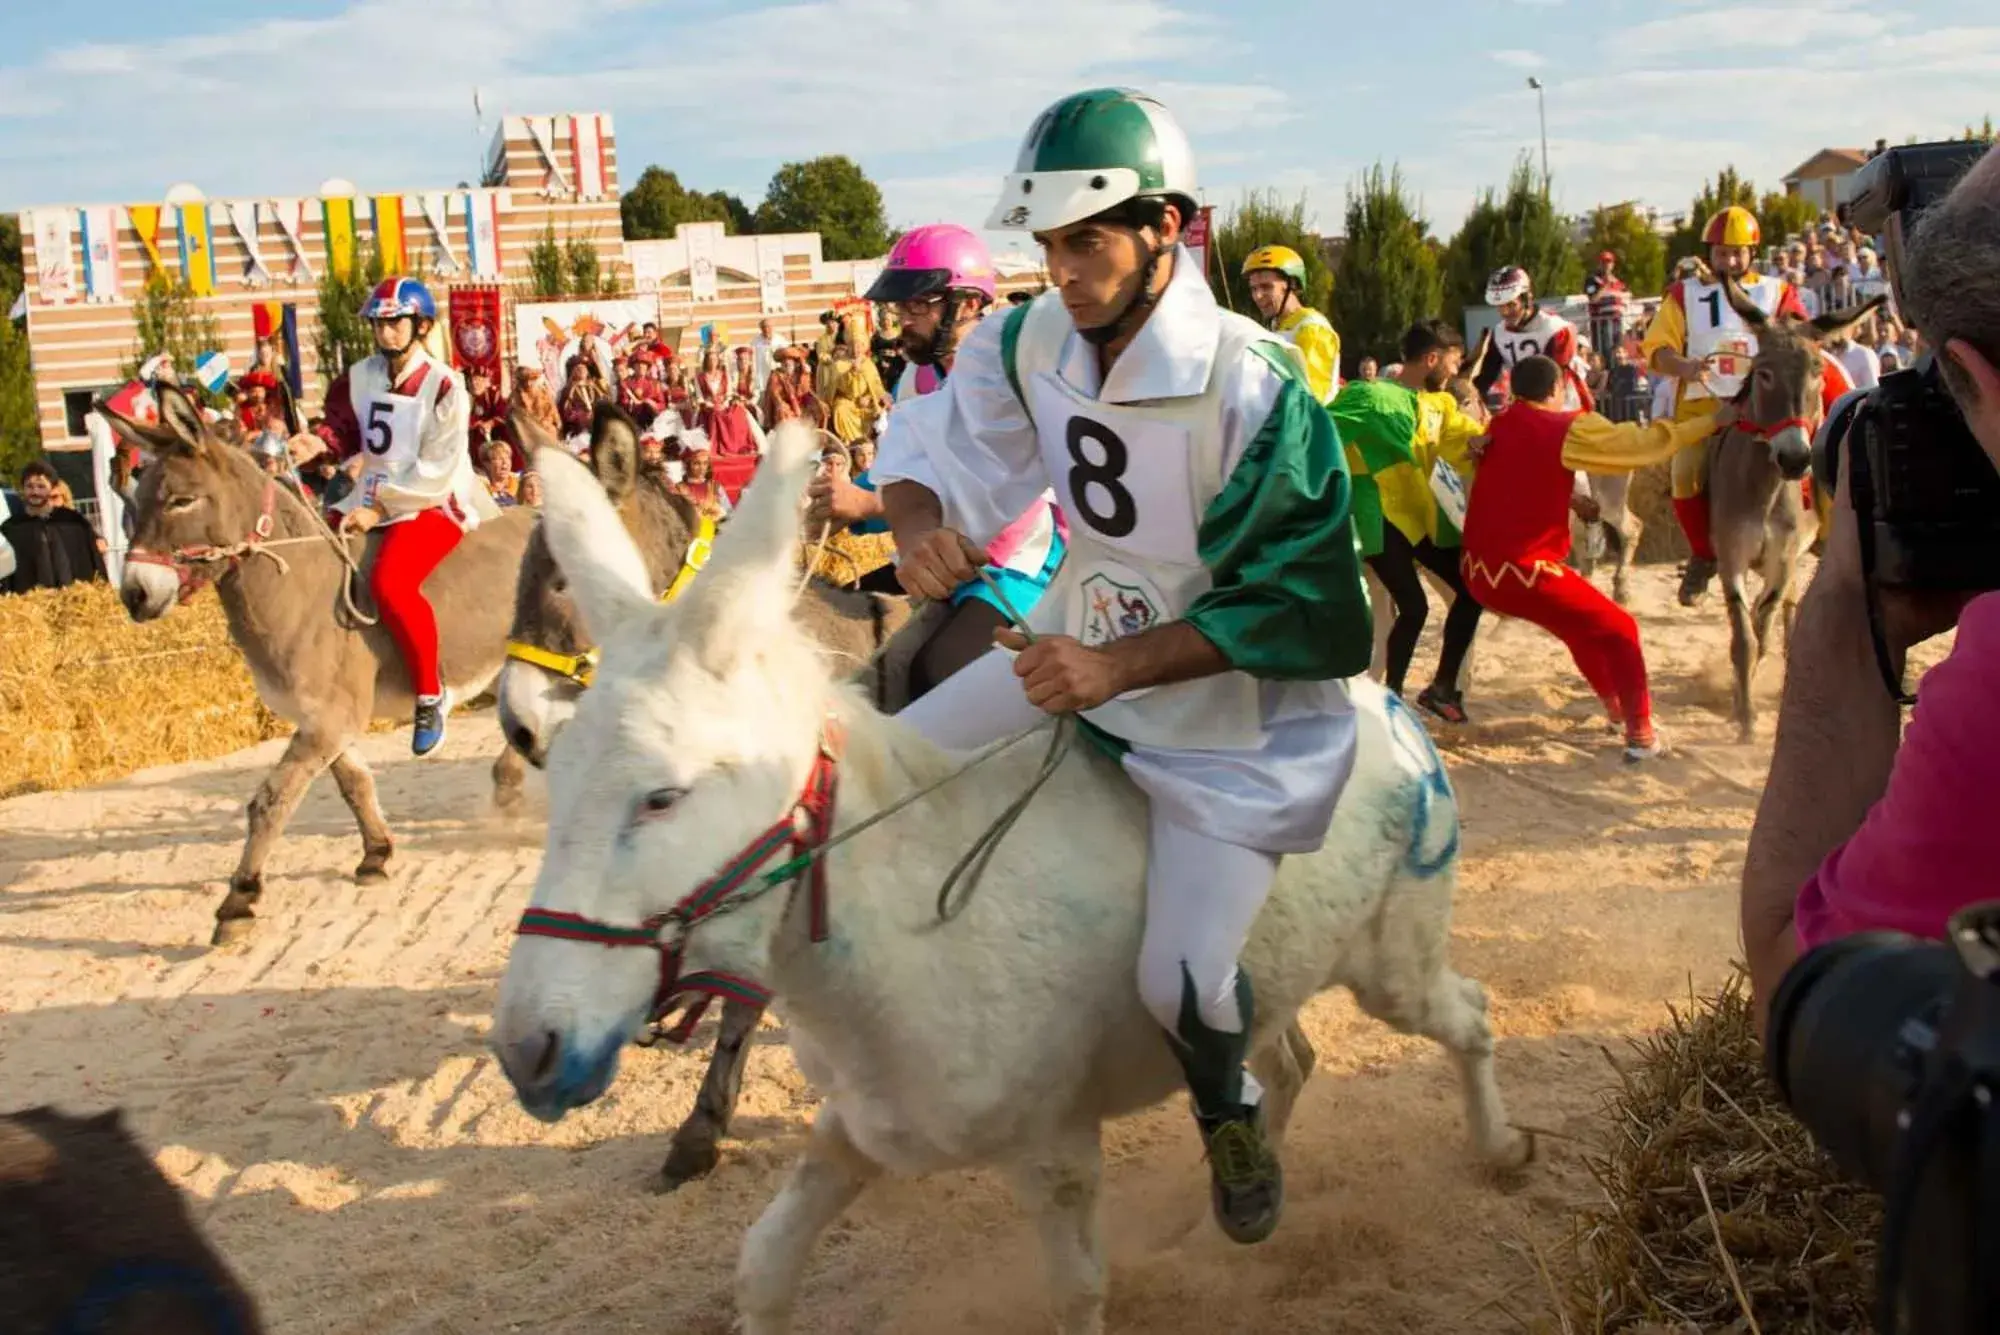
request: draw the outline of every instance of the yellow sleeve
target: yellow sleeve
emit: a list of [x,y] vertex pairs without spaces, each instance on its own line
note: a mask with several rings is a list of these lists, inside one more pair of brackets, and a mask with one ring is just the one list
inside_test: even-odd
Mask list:
[[1475,466],[1465,453],[1470,443],[1484,433],[1487,428],[1479,420],[1465,413],[1454,398],[1441,426],[1434,450],[1434,456],[1442,458],[1463,477],[1470,479]]
[[1331,398],[1339,357],[1339,338],[1330,324],[1320,320],[1309,320],[1297,328],[1294,341],[1304,366],[1308,387],[1316,402],[1326,404]]
[[1680,285],[1676,284],[1666,292],[1641,342],[1640,353],[1641,364],[1650,372],[1653,368],[1653,357],[1656,351],[1663,348],[1679,353],[1685,348],[1686,324]]
[[1712,409],[1678,422],[1656,421],[1646,425],[1631,422],[1617,423],[1595,413],[1582,413],[1573,422],[1565,438],[1562,460],[1565,467],[1601,473],[1629,472],[1670,458],[1682,449],[1704,440],[1715,429]]

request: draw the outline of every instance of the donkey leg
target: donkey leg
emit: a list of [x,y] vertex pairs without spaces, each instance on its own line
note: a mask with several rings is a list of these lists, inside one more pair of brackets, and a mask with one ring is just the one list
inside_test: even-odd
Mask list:
[[343,798],[356,819],[364,842],[364,858],[354,872],[355,880],[365,883],[387,879],[387,866],[394,852],[393,840],[378,803],[374,776],[358,752],[351,745],[335,755],[331,762],[331,770]]
[[261,890],[261,870],[272,843],[279,836],[308,787],[341,749],[342,741],[303,731],[295,733],[278,764],[267,776],[248,805],[248,835],[236,870],[231,877],[229,890],[217,911],[211,945],[225,945],[247,934]]
[[811,1249],[819,1236],[881,1171],[880,1165],[867,1158],[852,1144],[833,1105],[824,1105],[816,1118],[806,1150],[784,1186],[745,1235],[736,1273],[736,1297],[744,1335],[790,1335],[796,1294]]
[[1750,684],[1756,661],[1753,627],[1744,584],[1746,579],[1742,571],[1726,574],[1723,581],[1727,614],[1730,626],[1730,653],[1734,679],[1732,716],[1737,725],[1739,742],[1748,742],[1752,738],[1755,719]]
[[1295,1021],[1269,1045],[1252,1056],[1248,1065],[1266,1092],[1263,1103],[1267,1134],[1274,1147],[1281,1146],[1298,1098],[1316,1063],[1316,1053]]
[[1044,1254],[1059,1335],[1102,1335],[1107,1276],[1099,1219],[1102,1161],[1099,1126],[1094,1124],[1063,1134],[1056,1143],[1011,1166],[1010,1175],[1017,1198],[1035,1220]]
[[504,743],[491,768],[494,806],[501,812],[510,813],[516,810],[522,802],[526,765],[523,756],[511,746]]
[[737,1102],[752,1037],[763,1012],[761,1007],[730,999],[724,1005],[716,1045],[692,1111],[672,1137],[670,1151],[660,1171],[658,1190],[668,1192],[713,1170],[718,1160],[717,1141],[726,1134]]

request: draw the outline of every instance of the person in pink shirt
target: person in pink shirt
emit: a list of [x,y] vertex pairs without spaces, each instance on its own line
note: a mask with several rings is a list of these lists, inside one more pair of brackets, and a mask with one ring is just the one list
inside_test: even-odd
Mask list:
[[[1822,562],[1798,609],[1770,774],[1751,835],[1742,882],[1741,923],[1760,1034],[1777,985],[1797,956],[1832,939],[1867,930],[1892,930],[1941,939],[1949,916],[1966,905],[2000,896],[2000,828],[1993,797],[2000,789],[2000,593],[1879,591],[1884,644],[1897,674],[1910,647],[1957,626],[1951,654],[1925,676],[1905,735],[1899,707],[1877,666],[1847,469],[1843,466]],[[2000,150],[1994,150],[1911,230],[1894,267],[1899,306],[1937,354],[1945,383],[1988,458],[2000,469]]]

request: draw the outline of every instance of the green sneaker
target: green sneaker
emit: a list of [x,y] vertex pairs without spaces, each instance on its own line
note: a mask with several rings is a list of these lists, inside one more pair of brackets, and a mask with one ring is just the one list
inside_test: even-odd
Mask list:
[[1198,1118],[1211,1169],[1211,1200],[1218,1224],[1231,1241],[1247,1245],[1263,1242],[1276,1230],[1283,1208],[1283,1170],[1265,1135],[1262,1110],[1253,1108],[1229,1117],[1217,1119]]

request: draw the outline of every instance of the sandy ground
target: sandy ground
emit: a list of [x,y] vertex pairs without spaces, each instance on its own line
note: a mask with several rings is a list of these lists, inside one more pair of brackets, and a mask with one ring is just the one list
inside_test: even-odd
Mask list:
[[[524,1115],[482,1044],[504,954],[539,861],[541,790],[530,789],[535,818],[510,826],[489,813],[487,767],[498,737],[490,714],[458,718],[445,756],[413,763],[401,731],[366,740],[401,850],[391,883],[357,888],[358,839],[330,781],[316,785],[269,864],[261,929],[243,948],[206,948],[219,886],[238,854],[243,805],[280,743],[87,791],[35,795],[0,804],[0,1107],[52,1101],[77,1112],[120,1103],[281,1332],[726,1332],[737,1242],[793,1159],[815,1103],[770,1019],[751,1060],[735,1135],[715,1176],[664,1198],[648,1187],[706,1066],[707,1046],[633,1053],[602,1103],[548,1129]],[[1594,1194],[1581,1152],[1601,1132],[1596,1110],[1625,1037],[1664,1018],[1663,1004],[1717,984],[1736,950],[1734,887],[1768,754],[1779,667],[1760,680],[1769,708],[1756,746],[1738,746],[1721,711],[1725,635],[1718,605],[1690,613],[1673,604],[1671,570],[1651,567],[1634,581],[1659,710],[1676,754],[1627,771],[1557,642],[1518,622],[1481,630],[1471,727],[1441,736],[1466,815],[1455,962],[1493,992],[1501,1077],[1516,1122],[1554,1132],[1523,1186],[1496,1188],[1471,1163],[1454,1076],[1436,1049],[1361,1018],[1343,993],[1320,998],[1303,1019],[1321,1058],[1288,1142],[1289,1216],[1263,1248],[1233,1248],[1208,1222],[1205,1171],[1181,1102],[1107,1128],[1114,1331],[1485,1332],[1516,1329],[1546,1311],[1534,1250],[1555,1255],[1575,1207]],[[814,1332],[1044,1331],[1037,1248],[996,1177],[964,1174],[874,1188],[823,1241],[803,1292],[801,1329]],[[1427,640],[1410,685],[1425,681],[1436,649]]]

